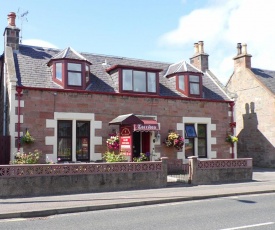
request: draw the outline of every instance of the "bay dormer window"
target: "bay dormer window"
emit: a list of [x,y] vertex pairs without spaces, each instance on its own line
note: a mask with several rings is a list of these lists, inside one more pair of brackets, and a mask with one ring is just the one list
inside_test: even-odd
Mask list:
[[85,89],[88,85],[90,82],[89,78],[90,74],[90,69],[89,65],[85,62],[68,60],[58,60],[57,62],[53,61],[53,81],[60,85],[61,86],[66,89]]
[[177,90],[190,97],[202,97],[202,79],[201,75],[197,75],[188,73],[181,73],[176,75],[176,86]]
[[52,66],[53,77],[53,81],[65,89],[69,89],[82,90],[86,89],[90,83],[90,67],[91,63],[84,57],[69,47],[59,53],[48,62],[48,66]]

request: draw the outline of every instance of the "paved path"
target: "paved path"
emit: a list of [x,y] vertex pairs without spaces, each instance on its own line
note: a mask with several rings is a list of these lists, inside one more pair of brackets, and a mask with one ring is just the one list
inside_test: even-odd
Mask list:
[[255,169],[253,173],[253,181],[244,183],[223,184],[211,185],[189,186],[191,185],[175,185],[160,189],[136,190],[116,192],[94,193],[70,195],[46,196],[41,197],[21,198],[0,199],[0,219],[15,218],[22,218],[44,216],[76,212],[100,210],[106,209],[128,207],[164,203],[203,199],[239,195],[275,192],[275,169]]

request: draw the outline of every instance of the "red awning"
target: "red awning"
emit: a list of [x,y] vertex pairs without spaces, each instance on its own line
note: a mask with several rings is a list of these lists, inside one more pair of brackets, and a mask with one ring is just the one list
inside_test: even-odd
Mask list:
[[134,124],[134,131],[155,131],[159,130],[159,125],[156,120],[143,120],[142,118],[143,124]]

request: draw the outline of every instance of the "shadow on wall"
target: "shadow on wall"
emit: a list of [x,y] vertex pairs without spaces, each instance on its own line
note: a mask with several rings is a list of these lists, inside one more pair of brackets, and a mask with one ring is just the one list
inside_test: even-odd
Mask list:
[[251,101],[250,105],[246,102],[245,107],[246,112],[243,116],[243,121],[244,127],[241,131],[238,136],[239,140],[237,145],[238,153],[238,158],[253,158],[253,165],[259,167],[275,167],[275,148],[261,132],[258,128],[258,120],[257,115],[255,112],[255,103]]

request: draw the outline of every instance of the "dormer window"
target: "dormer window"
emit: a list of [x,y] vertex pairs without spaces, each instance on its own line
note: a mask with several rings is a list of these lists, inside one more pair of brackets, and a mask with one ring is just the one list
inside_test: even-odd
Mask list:
[[202,97],[202,80],[203,72],[200,71],[193,66],[184,61],[183,61],[176,63],[169,66],[165,75],[163,75],[167,78],[175,78],[176,88],[178,91],[189,97]]
[[119,90],[120,92],[133,93],[153,94],[157,94],[159,90],[159,72],[163,70],[159,69],[156,69],[139,67],[127,66],[118,65],[110,68],[106,70],[106,71],[110,73],[111,76],[117,76],[116,74],[118,71]]
[[127,69],[123,69],[122,72],[122,90],[124,91],[143,92],[156,93],[157,88],[156,81],[156,73],[153,72],[141,71]]
[[58,62],[53,61],[53,81],[65,88],[78,89],[84,89],[88,86],[89,82],[90,70],[89,65],[84,62],[79,61],[75,62],[66,60],[58,60]]
[[75,51],[71,48],[67,48],[59,53],[48,62],[48,66],[52,66],[53,70],[53,81],[65,89],[75,89],[77,90],[82,89],[82,90],[86,89],[90,82],[90,67],[91,63],[81,55]]
[[[177,90],[181,92],[187,96],[192,97],[202,97],[202,78],[200,75],[196,75],[189,73],[184,73],[176,75],[176,85]],[[170,77],[172,77],[171,75]]]

